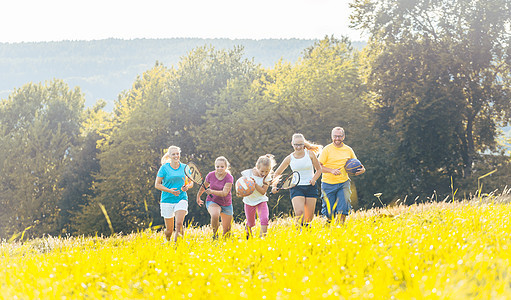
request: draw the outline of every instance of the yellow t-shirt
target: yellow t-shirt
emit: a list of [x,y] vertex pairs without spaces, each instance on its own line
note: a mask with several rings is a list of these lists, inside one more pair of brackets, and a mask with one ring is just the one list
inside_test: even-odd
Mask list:
[[335,175],[331,173],[322,173],[322,182],[331,184],[335,184],[342,183],[350,179],[344,167],[346,163],[349,159],[356,158],[356,156],[352,148],[344,144],[343,146],[339,148],[335,147],[335,145],[331,143],[324,148],[321,153],[319,157],[319,162],[324,166],[331,169],[341,169],[341,175]]

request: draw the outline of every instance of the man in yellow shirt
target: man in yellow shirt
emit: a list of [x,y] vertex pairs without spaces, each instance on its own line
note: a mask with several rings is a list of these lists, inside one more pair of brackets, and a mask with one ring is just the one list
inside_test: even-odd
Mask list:
[[[352,148],[344,144],[345,132],[342,127],[334,127],[331,134],[332,143],[326,146],[320,154],[319,161],[322,167],[322,182],[321,186],[323,195],[322,214],[330,220],[340,213],[340,222],[344,223],[346,217],[349,213],[351,206],[349,201],[351,196],[350,187],[350,179],[344,167],[348,159],[357,158]],[[365,172],[364,165],[355,175],[359,175]]]

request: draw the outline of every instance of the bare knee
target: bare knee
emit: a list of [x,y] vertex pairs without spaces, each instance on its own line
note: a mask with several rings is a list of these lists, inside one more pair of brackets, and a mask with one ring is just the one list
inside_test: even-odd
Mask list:
[[180,231],[178,232],[182,231],[183,227],[183,224],[182,223],[178,223],[177,225],[176,223],[176,231]]
[[216,221],[218,221],[220,216],[220,214],[215,212],[216,213],[210,213],[211,218],[211,222]]

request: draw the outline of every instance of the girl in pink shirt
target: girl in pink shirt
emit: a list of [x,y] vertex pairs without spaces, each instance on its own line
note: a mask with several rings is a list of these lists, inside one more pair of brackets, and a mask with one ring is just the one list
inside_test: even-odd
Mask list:
[[225,157],[221,156],[215,160],[215,171],[208,173],[205,179],[204,185],[206,189],[201,186],[198,192],[196,202],[201,207],[204,203],[200,196],[205,192],[208,196],[206,198],[206,207],[211,217],[211,225],[213,229],[213,237],[215,240],[218,236],[218,231],[220,220],[221,218],[223,233],[223,237],[230,233],[233,216],[232,197],[231,191],[234,179],[229,170],[229,162]]

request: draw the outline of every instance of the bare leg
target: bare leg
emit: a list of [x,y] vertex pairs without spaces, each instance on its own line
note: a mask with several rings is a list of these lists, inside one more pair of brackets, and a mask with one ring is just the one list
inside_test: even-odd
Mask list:
[[313,220],[314,216],[315,209],[316,205],[317,198],[311,197],[307,197],[306,199],[305,197],[304,214],[304,222],[308,224],[309,223]]
[[214,203],[210,203],[212,204],[209,204],[208,211],[211,217],[211,224],[213,231],[213,237],[216,237],[217,235],[218,230],[219,226],[219,220],[220,216],[221,208],[218,204]]
[[295,214],[295,218],[297,226],[299,226],[303,225],[304,219],[304,212],[305,208],[306,198],[302,196],[297,196],[292,198],[292,202],[293,208]]
[[165,225],[165,231],[164,231],[167,241],[170,241],[171,238],[174,230],[174,217],[172,218],[166,218],[164,219]]
[[266,236],[268,227],[268,225],[261,225],[261,230],[260,237],[262,237]]
[[223,214],[222,212],[221,217],[222,227],[223,231],[223,235],[224,237],[229,234],[230,234],[231,226],[233,218],[233,216],[231,215]]
[[183,228],[184,219],[186,215],[186,211],[182,210],[179,210],[175,212],[176,233],[174,237],[174,241],[177,241],[178,237],[183,237],[184,235],[184,226]]

